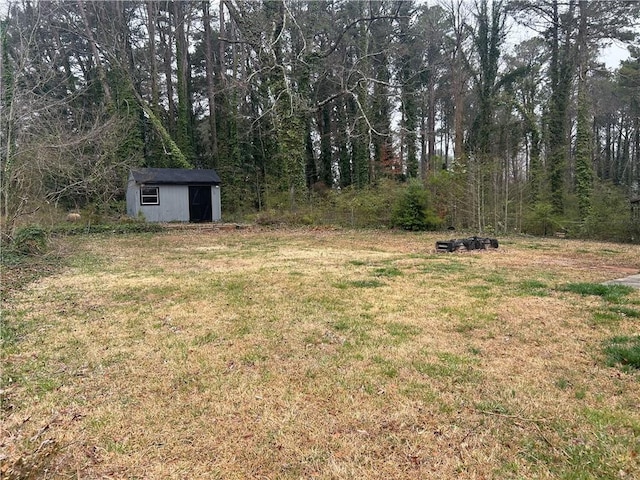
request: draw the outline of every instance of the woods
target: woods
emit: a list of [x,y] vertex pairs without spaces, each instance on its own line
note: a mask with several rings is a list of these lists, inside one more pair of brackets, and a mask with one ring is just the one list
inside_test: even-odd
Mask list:
[[[132,166],[216,168],[222,179],[223,214],[231,218],[257,212],[300,212],[341,209],[354,216],[360,205],[393,203],[415,179],[428,191],[430,206],[440,218],[438,224],[479,231],[545,233],[562,229],[583,236],[639,241],[640,227],[632,221],[630,201],[640,196],[640,3],[624,1],[548,0],[330,1],[248,0],[194,1],[29,1],[10,2],[2,20],[1,131],[2,215],[8,228],[46,203],[65,210],[108,205],[123,198],[127,172]],[[631,56],[613,69],[602,64],[601,51],[612,42],[628,48]]]

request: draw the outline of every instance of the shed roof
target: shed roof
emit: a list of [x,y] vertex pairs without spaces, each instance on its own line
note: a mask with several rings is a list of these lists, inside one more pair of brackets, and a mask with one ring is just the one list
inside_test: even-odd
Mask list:
[[132,170],[131,174],[135,182],[139,184],[151,184],[198,185],[217,185],[221,183],[220,178],[215,170],[211,169],[190,169],[168,168],[138,168]]

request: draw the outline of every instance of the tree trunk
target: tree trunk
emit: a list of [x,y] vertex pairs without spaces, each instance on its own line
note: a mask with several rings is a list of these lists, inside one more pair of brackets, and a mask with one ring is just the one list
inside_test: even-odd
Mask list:
[[[175,116],[176,112],[174,94],[173,69],[172,70],[173,55],[172,51],[173,37],[170,19],[170,13],[166,10],[167,20],[164,25],[159,25],[158,29],[163,55],[163,66],[165,82],[167,106],[167,118],[168,132],[173,136],[176,131],[176,127]],[[158,24],[162,19],[158,18]]]
[[[574,0],[569,1],[569,11],[561,16],[558,11],[558,0],[553,0],[553,8],[552,31],[550,38],[551,44],[551,60],[550,69],[551,93],[548,122],[549,134],[548,151],[549,149],[548,168],[551,201],[555,214],[563,214],[565,201],[565,178],[567,166],[568,137],[567,132],[568,111],[573,80],[574,62],[574,54],[571,41],[573,28],[572,24],[575,6]],[[561,33],[565,35],[562,45]]]
[[215,96],[214,73],[215,68],[213,54],[213,48],[214,40],[211,28],[211,20],[209,10],[209,0],[204,0],[202,4],[203,18],[205,38],[205,61],[207,92],[207,96],[209,107],[209,132],[211,159],[213,168],[217,168],[218,164],[218,139],[216,121],[216,105]]
[[592,123],[589,117],[590,111],[588,100],[587,83],[588,64],[589,60],[587,38],[587,10],[588,6],[586,0],[580,0],[580,19],[578,37],[579,70],[578,83],[578,99],[576,124],[575,169],[576,176],[575,183],[576,194],[578,201],[579,213],[583,221],[589,212],[592,183],[592,150],[590,128]]
[[427,117],[428,149],[428,163],[433,171],[440,169],[440,165],[435,165],[435,158],[436,154],[435,150],[436,138],[436,86],[433,73],[430,76],[428,87],[428,113]]
[[177,85],[178,100],[176,140],[183,153],[191,163],[194,153],[192,123],[192,111],[190,89],[190,67],[188,47],[188,41],[186,37],[185,25],[188,21],[184,10],[185,6],[184,2],[177,1],[173,3],[175,25],[176,45]]
[[156,24],[158,15],[157,14],[157,2],[153,1],[147,1],[147,16],[148,14],[147,25],[149,36],[148,42],[149,48],[150,74],[151,96],[150,108],[157,114],[160,101],[158,82],[158,67],[156,47]]
[[105,102],[108,106],[113,103],[113,99],[106,75],[93,33],[92,34],[92,29],[85,11],[84,4],[84,0],[77,0],[78,7],[82,18],[86,36],[90,46],[99,80],[103,91]]

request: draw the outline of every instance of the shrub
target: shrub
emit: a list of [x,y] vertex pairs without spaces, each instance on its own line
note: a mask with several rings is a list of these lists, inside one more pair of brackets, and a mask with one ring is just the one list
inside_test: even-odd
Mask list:
[[587,238],[615,241],[638,241],[639,225],[632,220],[629,203],[625,194],[613,185],[606,183],[599,183],[594,186],[589,211],[585,219],[583,227],[583,235]]
[[28,256],[40,255],[46,252],[48,240],[48,236],[46,230],[39,226],[33,225],[18,229],[11,242],[10,249],[16,254]]
[[416,231],[429,230],[433,230],[438,227],[441,221],[430,208],[429,193],[419,181],[410,181],[403,194],[399,197],[394,206],[392,219],[393,225],[408,230]]
[[468,222],[466,215],[464,206],[468,193],[467,181],[468,176],[461,166],[455,163],[446,170],[436,170],[430,173],[426,180],[428,188],[431,194],[432,203],[432,207],[447,225],[460,227]]
[[116,223],[101,223],[89,225],[75,224],[69,223],[56,225],[50,229],[50,233],[54,236],[96,234],[121,234],[144,233],[154,233],[163,231],[164,227],[160,224],[126,219]]
[[381,179],[374,185],[370,185],[363,188],[352,186],[329,192],[325,205],[325,216],[330,219],[330,223],[361,228],[375,228],[391,226],[391,215],[392,207],[396,200],[399,192],[398,183],[388,179]]
[[545,236],[552,233],[561,227],[560,221],[554,213],[553,205],[547,202],[537,202],[530,209],[525,218],[524,229],[526,233]]

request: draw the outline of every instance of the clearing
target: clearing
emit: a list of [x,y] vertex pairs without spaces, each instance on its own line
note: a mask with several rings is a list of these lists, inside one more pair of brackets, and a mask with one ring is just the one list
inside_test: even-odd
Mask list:
[[605,347],[615,338],[635,338],[640,320],[640,290],[600,283],[640,272],[640,246],[553,239],[500,238],[500,249],[435,255],[434,244],[442,235],[380,231],[251,229],[235,231],[169,231],[164,233],[70,238],[64,241],[73,252],[69,267],[8,294],[3,306],[1,473],[8,478],[282,479],[549,478],[640,478],[640,374],[606,362]]

